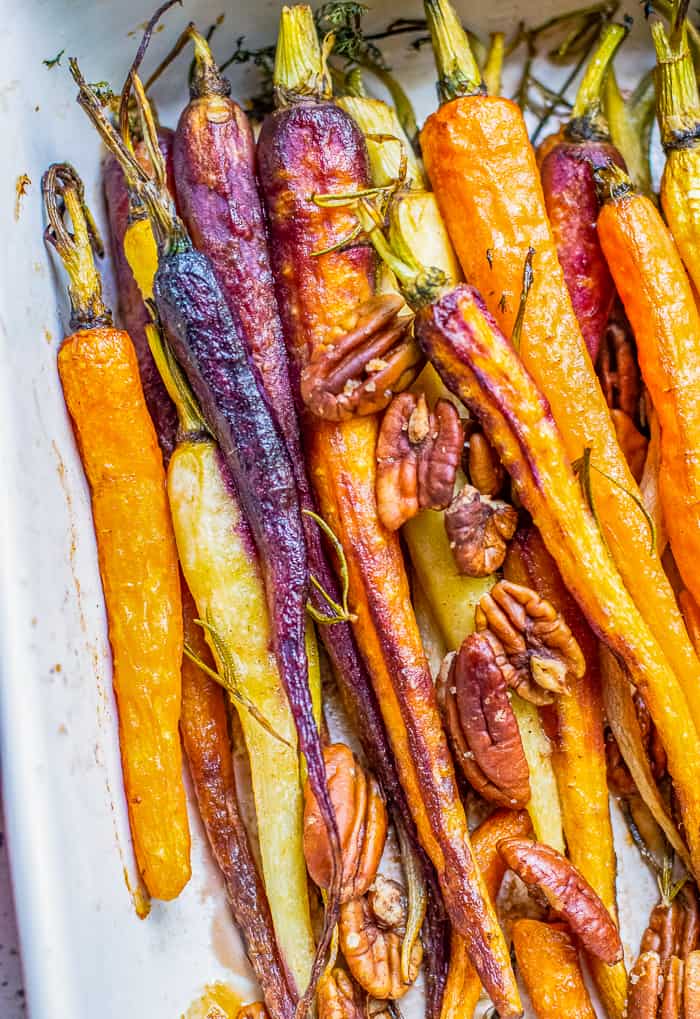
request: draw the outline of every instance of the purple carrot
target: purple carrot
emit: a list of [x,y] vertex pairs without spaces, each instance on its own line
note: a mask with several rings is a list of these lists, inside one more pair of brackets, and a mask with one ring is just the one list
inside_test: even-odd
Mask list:
[[601,112],[600,92],[612,58],[627,32],[627,27],[609,23],[602,31],[599,45],[591,60],[580,86],[571,119],[564,129],[563,138],[548,150],[541,163],[540,170],[546,207],[557,247],[559,258],[575,312],[592,361],[596,361],[615,296],[615,287],[598,239],[596,226],[599,206],[593,174],[594,167],[605,165],[611,161],[624,166],[623,158],[611,142],[607,124]]

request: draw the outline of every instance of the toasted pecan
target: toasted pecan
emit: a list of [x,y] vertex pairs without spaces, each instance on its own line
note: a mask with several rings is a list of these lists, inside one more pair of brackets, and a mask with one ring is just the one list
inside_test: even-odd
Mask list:
[[503,565],[507,549],[507,543],[513,536],[517,527],[518,513],[509,503],[484,496],[472,485],[466,484],[450,504],[445,515],[445,528],[459,573],[475,577],[489,576]]
[[552,910],[567,923],[586,951],[612,966],[623,958],[622,944],[616,925],[598,896],[579,872],[561,853],[546,845],[529,839],[512,837],[501,841],[497,847],[508,866],[529,886],[534,886],[543,894]]
[[650,950],[641,953],[630,972],[626,1010],[626,1019],[656,1019],[660,987],[663,978],[660,960],[657,952]]
[[373,414],[385,408],[395,394],[407,388],[418,374],[423,358],[411,332],[412,316],[405,314],[405,302],[395,294],[376,295],[357,307],[339,327],[337,341],[315,351],[301,374],[300,387],[302,399],[312,413],[328,420],[341,421],[356,415]]
[[[346,901],[367,891],[374,880],[384,847],[387,829],[386,807],[375,779],[366,773],[348,747],[340,742],[324,748],[327,783],[337,822],[340,839],[342,859],[341,901]],[[307,867],[311,876],[320,888],[329,888],[332,871],[332,857],[328,835],[315,798],[307,782],[305,796],[303,843]]]
[[578,644],[565,621],[552,604],[527,587],[501,579],[480,601],[475,614],[476,631],[490,630],[500,641],[513,668],[513,674],[508,683],[523,697],[537,704],[551,703],[553,694],[567,690],[569,673],[579,679],[585,672],[585,660]]
[[422,509],[444,509],[451,500],[464,440],[463,428],[457,410],[451,402],[443,399],[437,401],[434,411],[430,412],[424,394],[402,393],[393,399],[384,416],[377,441],[377,472],[376,487],[378,512],[384,526],[394,531]]
[[361,993],[347,973],[339,967],[335,967],[331,972],[326,971],[319,981],[317,992],[318,1019],[365,1019]]
[[467,779],[477,792],[491,802],[513,808],[526,805],[530,797],[529,771],[517,722],[509,700],[507,682],[502,670],[511,668],[500,643],[489,631],[468,636],[456,655],[452,655],[438,678],[437,696],[454,754]]
[[[373,998],[395,1000],[403,996],[416,979],[423,956],[421,940],[417,938],[411,950],[408,984],[403,981],[401,970],[401,953],[406,922],[406,902],[400,887],[388,879],[378,876],[375,883],[378,887],[387,886],[378,891],[352,899],[341,906],[338,931],[340,945],[351,975]],[[373,910],[373,904],[379,908],[379,916]]]

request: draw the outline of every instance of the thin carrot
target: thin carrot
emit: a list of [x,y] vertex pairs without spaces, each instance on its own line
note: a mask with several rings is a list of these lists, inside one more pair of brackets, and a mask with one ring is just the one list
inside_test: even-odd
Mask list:
[[[102,303],[100,281],[90,253],[90,219],[83,201],[82,184],[69,166],[53,165],[44,177],[43,187],[49,220],[47,238],[56,248],[68,271],[73,333],[65,339],[58,356],[59,374],[90,488],[100,570],[105,597],[114,667],[113,681],[119,712],[120,744],[126,796],[137,861],[149,894],[160,899],[175,899],[190,877],[190,839],[183,782],[178,727],[181,700],[182,616],[177,558],[165,487],[165,473],[154,429],[146,408],[134,349],[128,334],[111,326],[111,315]],[[74,232],[71,237],[63,223],[61,203],[70,216]]]
[[508,100],[483,94],[480,77],[459,22],[447,0],[425,0],[441,75],[440,90],[444,105],[427,119],[421,138],[425,164],[452,241],[468,280],[478,288],[506,336],[510,336],[517,316],[524,262],[529,248],[534,248],[533,279],[522,323],[520,351],[524,364],[549,402],[570,459],[577,460],[590,447],[593,464],[609,478],[594,470],[591,483],[598,516],[614,560],[642,615],[682,683],[696,727],[700,728],[700,664],[689,640],[671,588],[657,555],[651,553],[647,524],[629,493],[637,494],[637,486],[624,459],[568,295],[545,210],[541,182],[520,109]]
[[635,335],[641,371],[659,421],[661,431],[659,485],[663,515],[675,559],[684,582],[696,601],[700,601],[700,578],[697,567],[700,560],[700,460],[696,454],[700,443],[700,404],[697,398],[700,385],[700,316],[689,281],[671,235],[652,200],[635,192],[629,178],[618,168],[609,167],[598,172],[605,203],[599,216],[598,229],[601,244]]
[[595,1019],[595,1012],[585,985],[577,951],[570,935],[563,925],[545,923],[530,919],[519,919],[513,926],[514,947],[519,968],[531,999],[535,1015],[539,1019]]

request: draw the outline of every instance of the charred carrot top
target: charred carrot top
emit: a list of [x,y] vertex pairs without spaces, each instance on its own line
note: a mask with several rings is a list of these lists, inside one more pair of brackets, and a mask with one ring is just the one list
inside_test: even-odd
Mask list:
[[[674,595],[657,555],[651,554],[647,523],[628,493],[637,494],[637,486],[618,443],[608,409],[593,369],[571,304],[546,213],[537,166],[520,109],[509,100],[476,94],[449,101],[427,119],[421,137],[425,165],[453,244],[467,279],[483,293],[487,306],[507,336],[511,336],[518,312],[524,264],[529,248],[534,248],[533,279],[522,321],[520,353],[525,365],[548,400],[571,461],[579,459],[588,447],[595,467],[592,489],[600,523],[617,566],[638,607],[683,686],[696,727],[700,727],[700,665],[689,640]],[[431,0],[426,5],[429,23],[439,50],[438,24],[445,24],[448,0]],[[453,18],[454,32],[462,30]]]
[[661,22],[653,23],[652,30],[657,56],[655,77],[657,88],[657,114],[661,132],[661,138],[667,157],[661,182],[660,193],[663,211],[686,267],[696,287],[700,287],[700,211],[698,205],[698,195],[700,191],[700,95],[694,67],[688,46],[686,25],[682,17],[669,39]]
[[[322,512],[340,539],[348,562],[351,607],[357,618],[353,628],[372,678],[407,799],[420,839],[435,867],[452,922],[467,939],[474,963],[502,1015],[519,1015],[520,1004],[503,936],[473,860],[464,813],[436,705],[433,685],[410,602],[408,583],[398,541],[378,521],[375,494],[376,416],[357,417],[339,424],[306,416],[304,426],[311,475]],[[347,114],[323,98],[329,89],[309,7],[283,9],[276,72],[277,92],[281,105],[264,123],[258,146],[259,170],[271,231],[271,253],[290,356],[300,372],[314,352],[342,340],[348,317],[373,295],[372,254],[365,248],[345,250],[337,244],[355,226],[354,217],[344,209],[317,203],[313,196],[331,192],[341,194],[369,187],[367,156],[361,136]]]
[[[166,495],[163,462],[144,400],[134,348],[127,334],[114,328],[102,298],[100,280],[92,258],[89,241],[97,235],[83,199],[82,184],[68,165],[53,165],[44,177],[43,188],[49,221],[46,238],[56,248],[68,272],[73,334],[65,339],[58,356],[59,374],[90,488],[98,552],[113,658],[113,681],[119,712],[120,745],[125,789],[137,861],[149,893],[156,898],[171,899],[177,896],[190,877],[190,840],[183,783],[178,726],[181,694],[182,618],[177,557]],[[73,235],[69,234],[63,221],[64,210],[72,219]]]
[[661,427],[659,485],[663,513],[674,555],[685,584],[697,601],[700,595],[697,565],[700,552],[700,466],[696,454],[700,440],[700,407],[697,396],[700,379],[700,318],[692,289],[668,229],[651,200],[635,192],[628,177],[618,168],[610,167],[598,173],[605,204],[599,218],[599,232],[604,251],[635,334],[641,370]]

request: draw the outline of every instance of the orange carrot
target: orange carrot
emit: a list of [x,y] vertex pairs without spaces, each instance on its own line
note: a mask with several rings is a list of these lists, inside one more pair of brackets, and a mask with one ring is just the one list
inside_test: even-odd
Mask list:
[[661,432],[659,487],[663,514],[673,553],[685,585],[697,603],[700,599],[700,578],[697,567],[700,556],[700,460],[697,454],[700,443],[700,406],[697,397],[700,380],[700,316],[688,278],[672,237],[651,199],[635,192],[627,175],[621,169],[611,167],[598,171],[605,202],[597,222],[600,240],[635,336],[642,375],[659,420]]
[[513,939],[518,965],[533,1006],[536,1019],[595,1019],[595,1014],[584,981],[575,945],[565,927],[529,919],[520,919],[513,925]]
[[[531,833],[531,823],[527,812],[498,809],[475,829],[471,837],[474,857],[490,899],[495,901],[506,870],[506,865],[497,847],[500,841],[509,837],[526,836]],[[482,984],[467,954],[464,939],[453,931],[451,939],[450,965],[442,1003],[441,1019],[471,1019],[482,992]]]
[[[156,898],[173,899],[190,879],[190,839],[183,781],[178,725],[180,710],[183,633],[177,556],[165,489],[165,474],[155,431],[146,408],[135,351],[128,334],[111,326],[111,317],[101,300],[101,286],[90,252],[91,221],[84,206],[81,182],[69,167],[54,164],[45,175],[43,185],[50,225],[46,238],[56,247],[69,273],[73,334],[65,339],[58,356],[60,378],[91,493],[93,517],[113,655],[113,683],[118,706],[121,754],[125,789],[136,856],[147,890]],[[72,220],[74,237],[67,233],[58,206],[59,194]]]
[[640,611],[682,683],[696,727],[700,730],[700,664],[689,640],[671,588],[657,556],[650,553],[647,524],[628,492],[637,495],[638,489],[622,453],[569,298],[546,213],[537,166],[520,109],[507,99],[486,96],[480,89],[480,77],[459,22],[447,0],[425,0],[441,76],[440,90],[444,105],[427,119],[421,138],[425,164],[454,247],[469,282],[478,288],[506,336],[511,336],[517,315],[525,260],[530,247],[534,248],[533,277],[522,323],[520,353],[526,367],[549,402],[571,461],[580,457],[588,446],[592,451],[592,487],[597,513],[614,560]]

